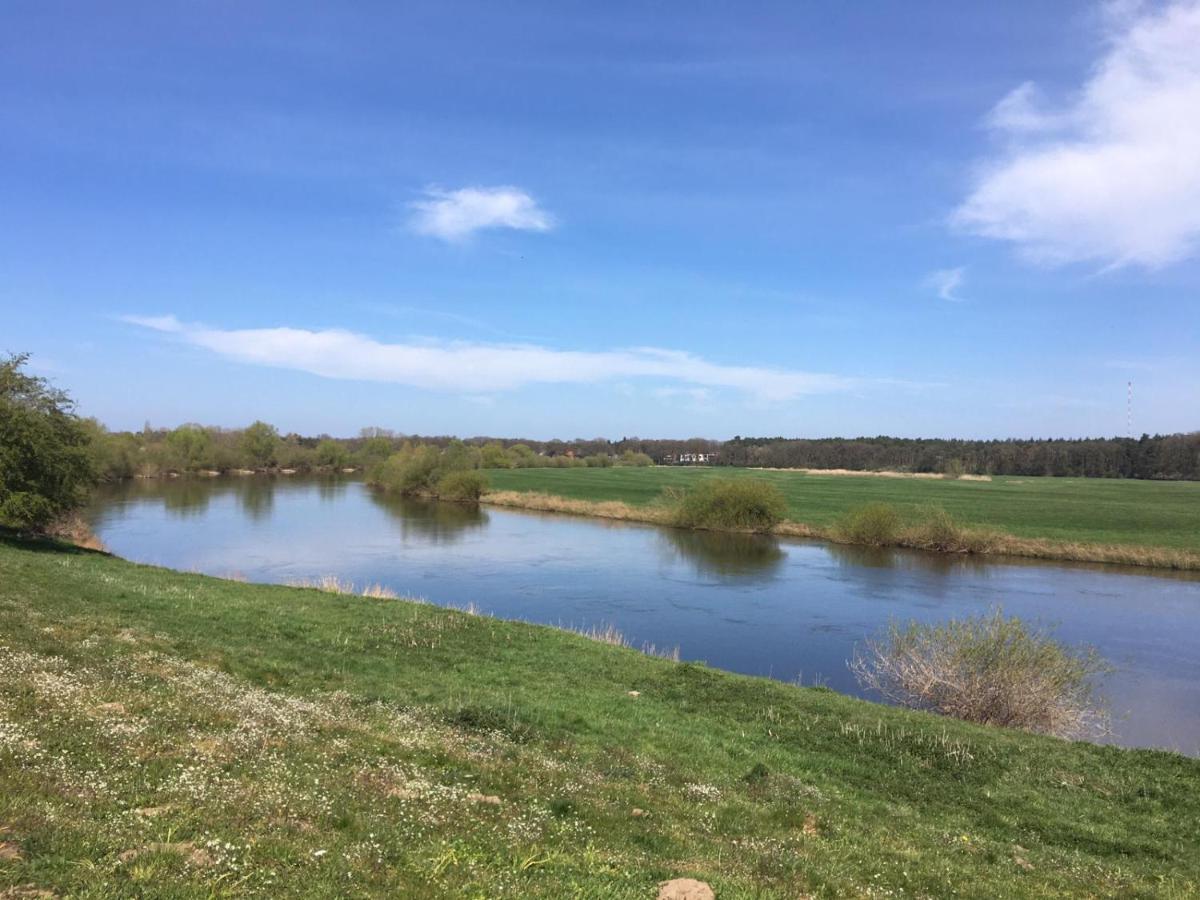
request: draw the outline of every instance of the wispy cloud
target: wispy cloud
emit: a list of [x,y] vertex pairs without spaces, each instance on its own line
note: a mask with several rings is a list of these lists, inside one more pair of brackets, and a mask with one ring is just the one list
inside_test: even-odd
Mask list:
[[[397,383],[420,388],[478,396],[517,389],[533,384],[586,384],[643,378],[704,388],[734,389],[761,400],[782,401],[804,395],[833,393],[860,387],[870,382],[840,375],[714,363],[691,353],[647,347],[595,352],[552,349],[534,345],[506,345],[460,342],[418,343],[387,343],[343,329],[312,330],[287,327],[247,329],[219,329],[183,323],[173,316],[122,316],[125,322],[165,334],[238,362],[306,372],[328,378]],[[702,396],[692,389],[692,400]]]
[[666,401],[690,401],[690,405],[701,406],[707,403],[711,398],[711,392],[709,388],[701,387],[663,387],[655,389],[654,394],[657,398]]
[[1147,9],[1136,3],[1109,6],[1105,51],[1074,99],[1057,107],[1049,105],[1033,83],[1022,84],[997,104],[986,123],[1007,142],[1006,149],[984,164],[974,189],[952,216],[953,223],[978,234],[1014,243],[1027,258],[1042,263],[1098,262],[1108,267],[1134,264],[1157,268],[1193,254],[1200,238],[1200,0],[1185,0]]
[[413,210],[412,227],[419,233],[450,242],[462,241],[479,230],[501,228],[541,232],[547,231],[554,226],[554,219],[526,192],[516,187],[502,186],[498,187],[469,187],[450,191],[434,188],[427,189],[425,198],[410,204]]
[[942,300],[958,302],[964,299],[956,294],[965,281],[965,267],[958,267],[932,271],[923,281],[923,286],[927,289],[933,291]]

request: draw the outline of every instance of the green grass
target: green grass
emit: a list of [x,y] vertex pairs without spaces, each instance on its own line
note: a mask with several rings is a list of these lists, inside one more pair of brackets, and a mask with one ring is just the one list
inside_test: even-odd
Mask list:
[[719,898],[828,896],[1185,897],[1200,891],[1200,762],[1177,755],[1074,744],[878,706],[837,695],[655,658],[556,630],[407,602],[238,583],[131,564],[106,555],[0,540],[0,891],[21,885],[82,897],[338,896],[651,898],[659,880],[690,875],[712,883]]
[[492,488],[498,491],[538,491],[588,501],[616,500],[635,505],[651,504],[666,487],[685,488],[704,477],[756,477],[776,483],[789,502],[788,519],[822,527],[832,526],[846,511],[866,503],[881,502],[894,505],[903,515],[915,515],[926,505],[942,506],[963,524],[993,528],[1024,538],[1120,544],[1200,551],[1200,482],[1170,482],[1069,478],[999,477],[989,482],[811,474],[781,471],[761,471],[733,468],[654,467],[650,468],[488,470]]

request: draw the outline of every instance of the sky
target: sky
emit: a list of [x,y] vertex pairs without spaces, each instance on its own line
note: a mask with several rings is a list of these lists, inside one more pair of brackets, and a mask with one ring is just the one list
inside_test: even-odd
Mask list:
[[1133,434],[1200,429],[1200,1],[798,4],[793,2],[515,3],[119,2],[0,1],[0,352],[30,352],[32,370],[71,392],[81,411],[119,429],[198,422],[235,428],[261,418],[286,431],[351,435],[370,425],[407,433],[552,437],[910,436],[997,437],[1125,435],[1131,380]]

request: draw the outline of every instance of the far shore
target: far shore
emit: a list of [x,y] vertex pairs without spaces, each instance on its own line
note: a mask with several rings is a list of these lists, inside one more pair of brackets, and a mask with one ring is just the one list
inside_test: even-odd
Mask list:
[[[1179,550],[1131,545],[1060,541],[1021,537],[1001,532],[989,531],[984,549],[963,550],[936,548],[916,545],[901,539],[889,546],[951,554],[1023,558],[1122,565],[1182,571],[1200,571],[1200,554]],[[636,506],[619,501],[594,501],[574,499],[540,492],[494,491],[485,494],[479,501],[486,505],[647,523],[672,528],[666,508],[654,505]],[[835,543],[850,543],[840,539],[832,528],[785,520],[768,533],[778,536],[814,539]]]

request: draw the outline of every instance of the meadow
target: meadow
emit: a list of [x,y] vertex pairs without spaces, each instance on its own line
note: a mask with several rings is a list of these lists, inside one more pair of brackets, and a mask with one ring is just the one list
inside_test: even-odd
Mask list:
[[251,896],[560,897],[647,898],[667,879],[688,875],[710,883],[720,898],[833,896],[1186,897],[1200,891],[1200,761],[1165,752],[1124,750],[977,726],[649,655],[567,632],[391,598],[242,583],[135,565],[111,556],[0,535],[0,896],[175,897]]
[[822,529],[830,527],[851,509],[869,503],[886,503],[911,516],[930,506],[942,507],[962,524],[997,530],[1021,538],[1200,552],[1200,482],[1034,477],[995,477],[991,481],[817,474],[795,471],[658,466],[646,468],[624,467],[552,469],[538,468],[488,470],[488,476],[494,491],[539,492],[589,502],[617,501],[636,507],[649,507],[669,488],[684,489],[705,477],[752,477],[768,481],[780,488],[788,503],[788,519]]

